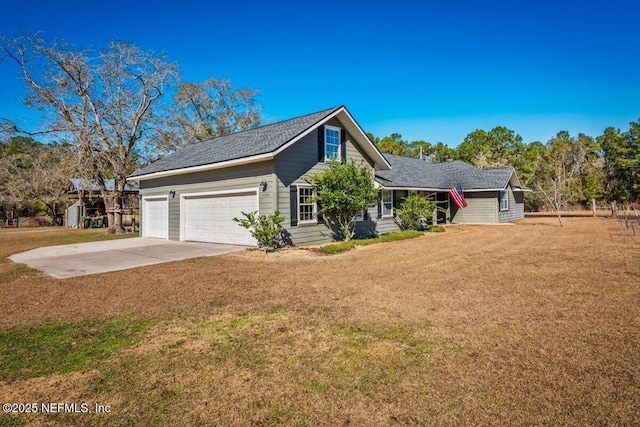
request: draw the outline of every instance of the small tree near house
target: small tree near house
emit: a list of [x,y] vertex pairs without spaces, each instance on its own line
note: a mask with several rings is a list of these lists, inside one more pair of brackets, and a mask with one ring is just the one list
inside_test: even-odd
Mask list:
[[375,187],[372,172],[366,166],[358,166],[352,161],[348,163],[340,163],[334,160],[329,164],[329,168],[321,172],[316,173],[308,177],[316,192],[313,200],[318,203],[319,213],[323,216],[326,223],[334,230],[336,239],[348,241],[353,237],[354,233],[356,216],[369,207],[374,205],[377,201],[378,191]]
[[244,218],[233,218],[234,221],[239,223],[239,225],[249,230],[253,238],[257,240],[260,246],[266,250],[270,248],[275,249],[281,245],[282,241],[281,235],[283,227],[279,224],[286,219],[277,211],[270,215],[259,215],[256,211],[251,213],[241,212]]
[[418,230],[423,229],[425,225],[434,215],[434,210],[439,209],[437,200],[431,200],[427,197],[420,196],[413,191],[402,203],[399,209],[396,210],[396,222],[402,230]]

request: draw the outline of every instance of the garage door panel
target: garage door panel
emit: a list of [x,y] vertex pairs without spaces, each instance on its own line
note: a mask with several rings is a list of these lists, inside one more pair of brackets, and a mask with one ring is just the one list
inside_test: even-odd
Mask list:
[[253,246],[257,243],[248,230],[240,226],[237,222],[233,221],[234,217],[242,217],[241,212],[253,212],[257,210],[257,195],[253,193],[240,193],[236,194],[190,196],[183,199],[184,207],[183,211],[184,215],[184,231],[183,236],[184,240],[249,245]]
[[143,237],[147,237],[167,239],[168,237],[168,202],[166,198],[145,198],[143,201],[143,222],[142,227],[143,233]]

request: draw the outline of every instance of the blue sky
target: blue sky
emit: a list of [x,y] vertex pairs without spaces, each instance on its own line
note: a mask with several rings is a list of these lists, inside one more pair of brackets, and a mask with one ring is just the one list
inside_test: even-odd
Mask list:
[[[45,36],[65,39],[79,46],[103,47],[110,39],[126,39],[145,49],[163,50],[180,65],[184,80],[198,82],[210,77],[229,78],[239,87],[259,88],[265,121],[282,120],[344,103],[365,130],[381,137],[397,131],[407,140],[423,140],[457,146],[470,131],[504,125],[523,136],[525,142],[549,140],[560,130],[597,136],[609,125],[627,130],[629,122],[640,118],[640,0],[522,1],[406,1],[358,0],[328,1],[183,1],[59,0],[0,0],[0,34],[10,37],[42,30]],[[0,115],[33,124],[35,116],[21,105],[23,85],[13,64],[0,62]]]

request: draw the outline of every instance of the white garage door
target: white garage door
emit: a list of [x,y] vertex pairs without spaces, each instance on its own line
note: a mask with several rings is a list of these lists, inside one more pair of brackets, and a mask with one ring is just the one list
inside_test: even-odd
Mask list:
[[143,204],[142,233],[143,237],[163,238],[164,239],[168,239],[168,201],[166,197],[159,198],[143,198]]
[[256,240],[251,236],[250,232],[233,220],[234,217],[243,218],[241,212],[253,212],[258,210],[258,201],[256,191],[248,192],[201,195],[184,196],[182,200],[183,204],[183,240],[247,245],[256,246]]

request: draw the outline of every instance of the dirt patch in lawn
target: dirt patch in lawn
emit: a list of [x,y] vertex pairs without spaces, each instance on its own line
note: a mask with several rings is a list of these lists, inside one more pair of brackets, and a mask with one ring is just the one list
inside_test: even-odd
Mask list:
[[[71,374],[73,391],[65,386],[56,391],[56,376],[0,382],[0,396],[22,401],[71,398],[115,405],[109,419],[68,413],[54,420],[61,424],[218,425],[378,425],[382,424],[473,425],[632,425],[640,423],[640,315],[640,240],[610,219],[566,218],[561,229],[553,219],[533,218],[509,227],[463,226],[409,240],[361,247],[335,256],[319,256],[300,249],[267,254],[253,252],[184,261],[88,277],[60,280],[43,277],[20,277],[0,283],[0,326],[6,328],[127,316],[139,320],[153,319],[154,325],[134,348],[126,348],[83,374]],[[38,424],[53,420],[41,414],[24,420]],[[11,243],[0,232],[0,246]]]

